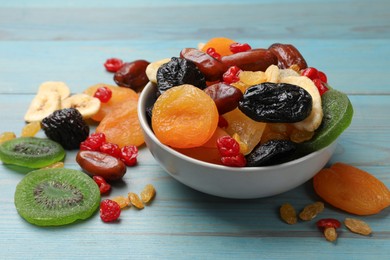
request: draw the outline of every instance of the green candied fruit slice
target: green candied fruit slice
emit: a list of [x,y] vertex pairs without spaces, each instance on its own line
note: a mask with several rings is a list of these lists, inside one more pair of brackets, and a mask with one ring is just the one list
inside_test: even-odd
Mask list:
[[30,172],[20,181],[16,188],[14,200],[15,206],[20,216],[30,223],[39,226],[56,226],[69,224],[79,220],[87,219],[95,212],[99,206],[100,200],[100,192],[98,187],[94,180],[84,173],[80,171],[71,169],[59,168],[54,169],[41,169]]
[[59,161],[63,160],[65,156],[65,151],[61,145],[49,139],[44,138],[30,137],[20,137],[2,143],[0,146],[0,159],[4,164],[8,164],[20,166],[33,169],[45,167]]
[[344,130],[348,128],[352,121],[353,115],[353,107],[347,95],[341,92],[331,88],[322,95],[323,120],[320,126],[316,131],[312,139],[303,143],[299,145],[299,150],[303,153],[307,154],[321,149],[329,145],[337,139],[341,134]]

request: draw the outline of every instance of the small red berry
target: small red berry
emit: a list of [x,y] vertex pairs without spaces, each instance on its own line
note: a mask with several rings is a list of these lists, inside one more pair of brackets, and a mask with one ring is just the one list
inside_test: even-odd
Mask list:
[[325,73],[321,71],[318,71],[318,77],[322,82],[327,83],[327,77]]
[[109,199],[104,199],[100,204],[100,215],[101,219],[105,222],[112,222],[118,219],[120,215],[121,211],[121,209],[118,203],[114,201]]
[[218,60],[222,59],[221,58],[221,55],[219,53],[218,54],[214,48],[211,47],[207,49],[206,52],[208,54],[214,58]]
[[337,219],[329,218],[323,218],[325,219],[320,219],[316,224],[318,228],[322,230],[326,228],[334,228],[336,229],[341,227],[341,223]]
[[307,68],[303,70],[302,69],[301,75],[304,76],[305,76],[311,79],[312,80],[317,79],[318,77],[318,70],[316,68],[312,67],[309,67]]
[[107,183],[103,177],[99,176],[93,176],[93,179],[98,186],[100,191],[100,194],[104,194],[110,191],[111,189],[111,185]]
[[221,161],[223,165],[227,166],[236,167],[242,167],[246,166],[246,160],[245,156],[241,153],[237,154],[239,155],[233,156],[221,157]]
[[217,139],[217,147],[222,157],[237,156],[240,152],[240,146],[238,142],[233,138],[229,136],[223,136]]
[[251,46],[247,43],[239,43],[235,42],[237,43],[232,43],[230,46],[230,51],[234,53],[236,53],[248,51],[252,49]]
[[111,99],[112,95],[112,91],[108,88],[104,86],[97,89],[94,95],[94,97],[98,98],[102,103],[106,103]]
[[223,75],[223,81],[228,84],[234,83],[240,81],[239,76],[238,76],[241,70],[239,67],[235,66],[231,66]]
[[121,156],[121,152],[120,148],[117,144],[106,142],[107,143],[103,143],[100,147],[100,151],[103,153],[105,153],[117,158],[120,158]]
[[107,71],[112,72],[117,72],[123,65],[123,61],[121,59],[115,58],[110,58],[109,60],[108,58],[104,64],[104,65]]
[[128,145],[121,148],[121,160],[128,166],[133,166],[137,163],[138,149],[136,146],[132,145]]
[[317,88],[321,96],[327,91],[328,91],[328,89],[326,85],[321,80],[317,78],[318,79],[314,79],[313,81]]
[[105,144],[106,139],[104,133],[94,133],[90,135],[85,141],[81,142],[80,146],[80,150],[86,150],[95,151],[99,151],[100,149],[100,145],[101,147],[104,142]]

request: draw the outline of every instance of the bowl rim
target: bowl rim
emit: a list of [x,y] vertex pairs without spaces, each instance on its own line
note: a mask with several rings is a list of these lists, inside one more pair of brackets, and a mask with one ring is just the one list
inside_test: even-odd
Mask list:
[[228,171],[234,173],[240,174],[247,173],[259,173],[263,172],[274,171],[280,169],[288,168],[314,157],[315,157],[319,154],[324,150],[336,144],[337,139],[333,142],[327,146],[319,150],[310,153],[294,160],[279,164],[275,165],[266,166],[250,167],[232,167],[205,162],[188,156],[183,154],[164,144],[160,142],[153,132],[151,127],[147,121],[145,108],[146,104],[146,97],[150,92],[151,89],[156,85],[149,81],[140,94],[139,98],[138,107],[138,116],[140,123],[142,129],[147,136],[152,139],[152,141],[162,149],[171,154],[175,156],[192,164],[196,164],[203,167],[208,168],[213,168],[217,170],[221,170]]

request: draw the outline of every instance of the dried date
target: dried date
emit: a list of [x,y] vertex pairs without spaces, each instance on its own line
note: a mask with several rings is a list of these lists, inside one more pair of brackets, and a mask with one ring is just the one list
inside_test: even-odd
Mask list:
[[204,90],[214,101],[217,107],[219,114],[221,115],[230,111],[234,110],[238,105],[239,99],[240,101],[243,95],[242,92],[237,88],[233,86],[226,84],[222,82],[219,82],[208,87]]
[[269,123],[292,123],[301,121],[310,115],[312,107],[312,96],[304,89],[295,85],[284,83],[274,83],[267,82],[250,87],[246,90],[242,98],[239,103],[238,108],[246,115],[255,121]]
[[114,74],[114,80],[118,86],[130,88],[137,92],[141,92],[144,87],[148,82],[149,80],[146,74],[146,68],[149,64],[149,62],[144,60],[137,60],[132,62],[126,63]]

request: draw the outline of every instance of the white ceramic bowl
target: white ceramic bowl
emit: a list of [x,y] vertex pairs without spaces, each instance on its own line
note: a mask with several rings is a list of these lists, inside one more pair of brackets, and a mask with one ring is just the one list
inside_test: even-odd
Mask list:
[[153,96],[156,91],[155,85],[149,83],[141,93],[138,106],[138,115],[145,138],[145,143],[156,160],[160,164],[162,168],[178,181],[196,190],[213,195],[228,198],[245,199],[266,197],[282,193],[292,189],[302,184],[310,179],[321,169],[322,169],[331,157],[336,147],[336,142],[325,148],[298,159],[285,163],[273,166],[261,167],[236,168],[213,164],[194,159],[182,154],[163,144],[157,139],[149,125],[146,114],[146,108],[153,104]]

